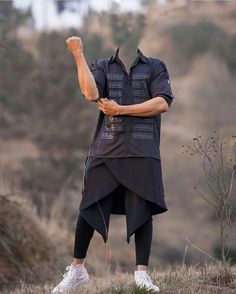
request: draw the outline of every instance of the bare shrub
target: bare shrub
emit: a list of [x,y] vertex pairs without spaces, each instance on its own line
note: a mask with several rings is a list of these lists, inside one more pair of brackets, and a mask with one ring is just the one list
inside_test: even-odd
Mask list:
[[236,213],[235,206],[236,202],[233,196],[234,190],[234,182],[236,166],[236,136],[219,136],[215,130],[213,135],[208,136],[205,140],[199,135],[193,138],[191,145],[182,145],[184,152],[190,153],[191,156],[199,156],[202,161],[202,165],[203,175],[197,182],[194,187],[195,190],[199,196],[203,199],[213,208],[217,222],[218,228],[216,231],[219,237],[221,250],[221,261],[226,271],[230,265],[230,258],[228,258],[229,250],[226,251],[226,244],[230,236],[231,231],[236,219]]

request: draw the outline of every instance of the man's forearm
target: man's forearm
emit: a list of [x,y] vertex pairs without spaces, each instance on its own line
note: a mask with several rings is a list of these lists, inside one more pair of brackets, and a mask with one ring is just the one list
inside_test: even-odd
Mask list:
[[94,78],[88,66],[84,56],[83,53],[79,52],[75,52],[74,55],[75,60],[77,65],[78,78],[81,90],[81,91],[86,98],[87,99],[91,101],[96,99],[100,96],[99,95],[96,83]]
[[119,115],[141,116],[154,116],[159,114],[163,112],[167,112],[168,110],[168,105],[164,98],[160,97],[154,97],[142,103],[135,104],[129,105],[120,105],[119,108]]

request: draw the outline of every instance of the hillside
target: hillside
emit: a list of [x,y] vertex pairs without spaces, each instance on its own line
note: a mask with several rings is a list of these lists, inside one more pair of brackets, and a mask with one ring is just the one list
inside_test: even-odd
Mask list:
[[[53,218],[47,219],[38,217],[34,206],[27,200],[15,195],[9,195],[4,197],[0,195],[0,250],[1,254],[0,263],[1,270],[0,279],[0,290],[2,294],[41,293],[50,293],[50,289],[58,282],[71,259],[70,254],[71,248],[70,244],[73,238],[73,234],[69,234],[65,227],[58,225]],[[163,293],[176,293],[176,288],[180,294],[193,293],[220,293],[231,294],[235,293],[236,285],[236,267],[231,267],[230,271],[226,271],[223,267],[212,262],[203,264],[185,265],[185,258],[184,256],[181,264],[174,263],[166,267],[156,265],[148,270],[153,282],[158,284],[161,288]],[[99,250],[93,250],[86,260],[85,265],[88,270],[91,280],[80,288],[80,293],[149,293],[144,291],[140,291],[134,283],[133,272],[134,268],[127,269],[113,268],[111,262],[110,253],[114,259],[115,254],[109,242],[100,253]],[[98,253],[105,260],[100,259],[100,264],[95,264],[94,259]],[[78,293],[78,291],[72,291],[69,293]],[[2,218],[7,215],[8,218]]]
[[[12,282],[12,275],[24,283],[13,293],[47,293],[53,281],[58,281],[61,273],[71,258],[75,223],[81,198],[82,177],[85,157],[94,132],[98,113],[97,107],[83,98],[79,89],[75,66],[73,58],[65,47],[65,39],[72,35],[82,35],[88,62],[96,58],[110,55],[115,47],[111,40],[107,16],[91,14],[86,21],[86,26],[80,31],[72,30],[37,34],[18,40],[9,38],[5,40],[0,52],[0,153],[0,255],[0,284],[8,287]],[[194,136],[198,134],[205,138],[216,130],[222,135],[235,135],[235,92],[236,62],[235,58],[236,42],[236,5],[232,0],[222,5],[211,3],[192,3],[186,6],[185,1],[177,1],[184,4],[171,4],[164,6],[154,6],[147,8],[147,26],[139,46],[147,56],[155,56],[165,60],[169,70],[173,91],[176,98],[168,112],[162,115],[161,144],[161,151],[166,200],[169,211],[162,215],[154,217],[154,235],[150,263],[153,278],[160,283],[164,293],[187,293],[235,293],[235,281],[228,287],[210,284],[208,272],[213,276],[217,274],[216,267],[207,266],[206,271],[202,265],[208,258],[187,242],[189,240],[202,250],[218,259],[219,238],[215,232],[216,224],[211,208],[195,193],[194,184],[202,175],[202,162],[197,158],[193,158],[182,152],[182,145],[191,143]],[[103,244],[101,237],[96,232],[89,248],[87,263],[92,279],[88,287],[99,287],[99,293],[129,293],[122,288],[122,283],[132,283],[131,272],[134,268],[134,239],[127,247],[125,241],[126,225],[124,216],[112,215],[111,220],[108,246]],[[33,282],[41,281],[41,286],[27,285],[31,280],[24,279],[23,265],[29,275],[33,272]],[[234,263],[236,239],[231,238],[229,243]],[[9,193],[12,200],[26,201],[26,207],[21,207],[8,200]],[[98,276],[105,270],[110,270],[110,280]],[[110,289],[115,280],[118,284],[117,289]],[[186,248],[185,262],[187,267],[181,267]],[[81,293],[90,293],[86,285]],[[234,183],[231,194],[235,196],[236,188]],[[235,225],[232,230],[232,237],[236,232]],[[20,248],[14,248],[15,244],[20,244]]]

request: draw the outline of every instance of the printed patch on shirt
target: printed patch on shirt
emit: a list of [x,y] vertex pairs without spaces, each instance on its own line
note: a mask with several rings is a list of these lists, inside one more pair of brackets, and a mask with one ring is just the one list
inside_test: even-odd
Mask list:
[[121,122],[123,120],[122,117],[118,116],[105,116],[105,119],[106,121],[111,123],[112,122]]
[[121,124],[110,123],[112,124],[107,124],[104,126],[105,130],[110,131],[122,131],[123,129],[123,128]]
[[139,124],[137,123],[133,125],[133,129],[135,130],[148,131],[153,131],[154,126],[151,124]]
[[150,74],[146,73],[134,73],[132,76],[133,79],[146,79],[150,77]]
[[136,139],[147,139],[154,140],[154,136],[153,133],[146,133],[132,132],[132,137]]
[[106,76],[107,74],[107,79],[110,80],[123,80],[124,78],[124,74],[112,73],[107,73]]
[[109,81],[108,79],[108,87],[111,88],[116,88],[120,89],[121,87],[121,90],[123,86],[123,82],[119,81]]
[[146,93],[145,89],[133,89],[133,94],[134,96],[138,96],[145,97]]
[[109,91],[109,96],[113,98],[118,97],[122,97],[122,90],[113,90],[109,89],[108,93]]
[[147,88],[147,85],[145,80],[132,80],[132,87],[135,88],[139,89],[142,88],[140,89]]
[[134,120],[134,122],[145,123],[149,123],[153,124],[154,121],[153,118],[149,117],[135,117]]
[[117,134],[109,132],[102,132],[102,139],[106,139],[110,140],[111,139],[115,139],[117,136]]
[[123,118],[118,116],[105,116],[104,127],[102,131],[102,138],[105,139],[114,139],[118,137],[121,133],[124,133],[124,126],[122,122],[123,122]]
[[154,140],[154,123],[153,118],[141,117],[140,118],[136,117],[135,117],[133,121],[131,134],[133,138],[138,139],[147,139]]

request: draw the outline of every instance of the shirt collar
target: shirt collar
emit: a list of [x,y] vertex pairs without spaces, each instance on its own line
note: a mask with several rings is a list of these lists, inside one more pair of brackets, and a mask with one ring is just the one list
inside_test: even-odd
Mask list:
[[[144,55],[139,48],[137,48],[138,58],[142,60],[142,61],[146,63],[147,61],[147,57],[145,56]],[[120,47],[117,47],[116,52],[111,56],[109,61],[110,63],[114,62],[115,58],[117,60]]]

